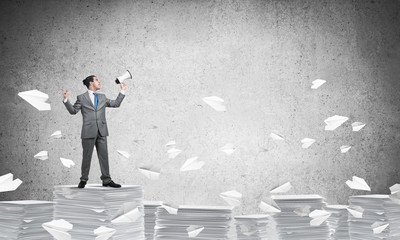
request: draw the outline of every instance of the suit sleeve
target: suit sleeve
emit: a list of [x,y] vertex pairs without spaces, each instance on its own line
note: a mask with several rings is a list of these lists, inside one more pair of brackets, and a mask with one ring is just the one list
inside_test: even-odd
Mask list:
[[119,94],[115,100],[111,100],[107,98],[106,101],[106,107],[118,108],[121,104],[125,96],[124,94],[120,93]]
[[65,105],[67,109],[70,114],[74,115],[80,111],[81,109],[81,104],[79,98],[77,98],[77,100],[74,104],[73,106],[69,100],[63,104]]

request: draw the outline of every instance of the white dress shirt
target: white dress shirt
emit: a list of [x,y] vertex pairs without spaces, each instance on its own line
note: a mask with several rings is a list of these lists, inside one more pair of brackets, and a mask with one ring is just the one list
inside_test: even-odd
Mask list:
[[[94,107],[94,94],[93,94],[94,92],[90,90],[88,90],[89,96],[91,101]],[[120,90],[120,93],[124,95],[125,95],[125,91],[124,90]],[[67,98],[62,101],[65,103],[68,101],[68,98]]]

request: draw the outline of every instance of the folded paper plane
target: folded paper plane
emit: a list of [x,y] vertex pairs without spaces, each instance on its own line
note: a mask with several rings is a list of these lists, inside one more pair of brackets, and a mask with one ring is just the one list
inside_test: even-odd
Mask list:
[[284,137],[283,136],[276,133],[270,133],[270,137],[275,140],[278,140],[283,141],[284,139]]
[[358,218],[362,218],[364,210],[362,207],[358,206],[353,206],[355,207],[348,207],[347,209],[348,211],[353,217]]
[[348,145],[344,145],[340,147],[340,149],[341,153],[345,153],[349,151],[351,148],[352,147]]
[[312,84],[311,89],[317,89],[327,81],[322,79],[321,79],[317,79],[313,81]]
[[262,211],[269,213],[277,213],[281,212],[281,210],[275,202],[271,198],[270,200],[266,202],[263,201],[262,200],[258,206]]
[[334,130],[340,126],[350,118],[342,116],[335,115],[331,117],[330,117],[323,121],[326,123],[325,130],[333,131]]
[[165,203],[160,206],[163,208],[170,214],[176,215],[178,212],[179,206],[174,205]]
[[34,154],[34,158],[41,160],[47,160],[48,158],[48,151],[42,151],[40,152],[35,155]]
[[18,93],[18,95],[33,106],[40,111],[46,111],[51,110],[51,107],[49,103],[46,103],[49,97],[48,95],[35,89],[35,90],[26,91]]
[[289,182],[288,182],[284,184],[278,187],[277,187],[270,191],[271,194],[285,193],[289,191],[292,187],[291,183]]
[[174,148],[172,148],[167,151],[168,155],[169,160],[170,159],[173,159],[177,156],[182,152],[182,150]]
[[386,222],[382,222],[376,221],[378,222],[374,222],[371,226],[373,230],[374,235],[375,234],[379,234],[383,232],[389,225],[390,224]]
[[315,210],[309,214],[309,217],[313,219],[310,222],[310,226],[319,226],[328,219],[331,215],[331,213],[327,211],[323,210]]
[[130,156],[129,152],[120,150],[117,150],[118,154],[119,155],[121,160],[126,160],[130,158]]
[[71,235],[66,231],[72,230],[73,226],[72,224],[68,222],[63,219],[58,219],[60,220],[54,220],[50,222],[43,223],[42,226],[45,230],[51,234],[55,239],[60,240],[71,240]]
[[65,167],[70,168],[71,166],[75,166],[75,164],[72,160],[63,158],[60,157],[60,160]]
[[234,152],[236,151],[236,150],[233,144],[229,143],[227,144],[220,149],[220,150],[228,155],[230,155]]
[[114,224],[117,223],[123,223],[134,222],[139,219],[142,215],[138,208],[137,207],[128,212],[121,215],[116,218],[115,218],[110,222]]
[[186,228],[188,235],[189,238],[196,238],[199,234],[200,232],[204,230],[204,227],[202,226],[195,225],[191,225],[187,228]]
[[61,138],[62,136],[62,134],[60,130],[56,131],[50,136],[53,138]]
[[309,138],[305,138],[301,140],[302,145],[302,149],[303,148],[307,149],[308,148],[314,143],[315,143],[316,140],[314,139]]
[[159,179],[160,171],[158,168],[152,167],[141,167],[137,169],[145,176],[149,179],[151,180],[155,180]]
[[304,217],[309,216],[310,212],[310,210],[311,206],[307,206],[309,205],[303,207],[297,208],[293,211],[293,212],[299,216]]
[[169,141],[166,145],[166,147],[171,147],[175,145],[176,145],[176,141],[174,140]]
[[353,123],[352,124],[352,131],[359,131],[367,124],[365,124],[361,122],[355,122]]
[[18,179],[13,180],[13,174],[11,173],[10,173],[0,176],[0,192],[4,192],[13,191],[17,189],[22,183],[22,181],[21,180],[17,178]]
[[351,189],[367,191],[371,191],[370,187],[368,185],[364,179],[354,176],[353,175],[352,180],[353,181],[347,180],[346,183]]
[[230,191],[229,191],[221,193],[220,196],[222,198],[231,206],[233,206],[235,207],[240,205],[241,203],[242,194],[234,190]]
[[391,192],[391,194],[396,194],[394,193],[400,192],[400,184],[395,184],[389,188]]
[[204,166],[205,162],[204,161],[200,161],[199,162],[198,157],[194,157],[187,159],[185,163],[181,166],[180,171],[187,171],[198,170],[202,168]]
[[217,111],[226,111],[226,108],[224,104],[224,100],[216,96],[212,96],[208,97],[205,97],[201,99],[210,106]]
[[97,237],[96,236],[95,240],[106,240],[110,238],[114,233],[115,235],[116,230],[112,228],[104,227],[106,226],[101,226],[93,231],[93,232]]

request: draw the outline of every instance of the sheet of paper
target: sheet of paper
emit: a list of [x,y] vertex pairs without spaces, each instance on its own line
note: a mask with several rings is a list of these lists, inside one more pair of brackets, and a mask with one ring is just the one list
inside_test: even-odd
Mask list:
[[305,207],[297,208],[293,211],[293,212],[299,216],[304,217],[309,216],[310,212],[310,210],[311,206],[303,206]]
[[200,161],[199,162],[198,157],[194,157],[187,159],[183,165],[181,166],[180,171],[189,171],[198,170],[202,168],[204,166],[205,162],[204,161]]
[[41,160],[47,160],[48,158],[48,151],[41,151],[35,155],[34,154],[34,158]]
[[95,240],[106,240],[110,238],[114,233],[115,235],[116,230],[112,228],[104,227],[106,226],[101,226],[93,231],[96,236]]
[[326,80],[321,79],[317,79],[313,81],[312,84],[311,89],[318,89],[319,87],[325,83],[326,83]]
[[335,116],[330,117],[323,121],[326,123],[325,130],[332,131],[339,127],[340,126],[350,118],[342,116],[337,115],[333,115]]
[[378,222],[374,222],[371,226],[373,230],[374,235],[375,234],[379,234],[383,232],[389,225],[389,223],[385,222],[384,222],[376,221]]
[[277,187],[270,191],[271,194],[275,194],[284,193],[288,192],[292,187],[291,183],[289,182],[286,183],[282,185]]
[[127,160],[131,157],[130,156],[129,152],[120,150],[117,150],[118,154],[119,155],[121,160]]
[[141,167],[137,169],[145,176],[149,179],[152,180],[158,180],[160,175],[160,170],[156,168],[152,167]]
[[301,140],[302,146],[302,148],[306,149],[310,147],[313,143],[315,143],[316,140],[314,139],[308,138],[304,138]]
[[364,179],[353,175],[352,180],[353,181],[347,180],[346,183],[351,189],[367,191],[371,191],[370,187],[368,185]]
[[61,131],[57,130],[59,131],[55,131],[51,136],[53,138],[57,138],[58,139],[62,137],[62,135]]
[[177,156],[182,152],[182,150],[174,148],[172,148],[167,151],[168,155],[169,160],[170,159],[173,159]]
[[258,206],[262,211],[269,213],[277,213],[281,212],[281,210],[273,200],[269,200],[268,203],[263,201],[262,200]]
[[229,143],[227,144],[220,149],[220,150],[228,155],[230,155],[234,152],[236,151],[236,150],[233,144],[231,143]]
[[187,231],[189,239],[190,238],[194,238],[198,236],[200,232],[204,230],[204,227],[202,226],[195,225],[191,225],[186,229]]
[[60,240],[71,240],[71,236],[67,231],[71,230],[73,229],[73,225],[63,219],[58,219],[60,220],[54,220],[50,222],[43,223],[42,226],[45,230],[51,234],[55,239]]
[[331,215],[331,213],[327,211],[323,210],[315,210],[309,214],[309,217],[313,219],[310,222],[310,226],[319,226],[328,219]]
[[215,110],[218,111],[226,111],[226,108],[224,104],[224,100],[216,96],[211,96],[209,97],[205,97],[201,99]]
[[349,151],[351,148],[352,147],[348,145],[344,145],[340,147],[340,149],[341,153],[345,153]]
[[358,206],[353,206],[355,207],[348,207],[347,209],[348,211],[353,217],[358,218],[362,218],[364,210],[362,207]]
[[170,214],[176,215],[178,212],[179,206],[178,206],[171,204],[164,203],[161,207],[162,207]]
[[166,147],[171,147],[176,145],[176,141],[174,140],[169,141],[166,145]]
[[49,103],[46,103],[49,97],[48,95],[35,89],[35,90],[26,91],[18,93],[18,95],[34,107],[40,111],[47,111],[51,110],[51,107]]
[[274,132],[270,133],[270,137],[275,140],[278,140],[283,141],[284,139],[284,137],[283,136],[276,133],[272,133]]
[[11,173],[10,173],[0,176],[0,192],[4,192],[13,191],[17,189],[22,183],[22,181],[21,180],[17,178],[18,179],[13,180],[13,174]]
[[361,122],[355,122],[353,123],[352,124],[352,131],[359,131],[367,124],[365,124]]
[[72,160],[63,158],[60,157],[60,160],[65,167],[70,168],[71,166],[75,166],[75,164]]
[[241,203],[242,194],[234,190],[231,191],[229,191],[221,193],[220,196],[222,198],[231,206],[238,207]]

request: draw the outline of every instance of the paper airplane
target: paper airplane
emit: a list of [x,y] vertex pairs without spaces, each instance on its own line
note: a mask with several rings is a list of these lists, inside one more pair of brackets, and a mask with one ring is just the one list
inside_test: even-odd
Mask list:
[[4,192],[13,191],[17,189],[22,183],[22,181],[21,180],[17,178],[18,179],[13,180],[13,174],[11,173],[10,173],[0,176],[0,192]]
[[75,164],[72,160],[63,158],[60,157],[60,159],[62,163],[65,167],[70,168],[71,166],[75,166]]
[[272,213],[278,213],[282,211],[280,209],[275,202],[272,199],[268,201],[268,203],[261,201],[259,205],[258,206],[262,211]]
[[48,95],[35,89],[35,90],[26,91],[18,93],[18,95],[33,106],[40,111],[46,111],[51,110],[51,107],[49,103],[46,103],[49,97]]
[[181,166],[180,171],[187,171],[198,170],[202,168],[205,163],[204,161],[198,161],[198,157],[194,157],[187,159],[185,163]]
[[63,219],[59,219],[61,220],[54,220],[50,222],[43,223],[42,226],[45,230],[51,234],[55,239],[60,240],[70,240],[72,239],[70,234],[66,231],[72,230],[73,226],[72,224],[68,222]]
[[178,212],[179,206],[171,205],[173,204],[167,204],[165,203],[160,206],[163,207],[169,214],[173,214],[176,215]]
[[117,150],[117,151],[119,155],[121,160],[126,160],[130,158],[130,156],[129,152],[120,150]]
[[364,179],[354,176],[353,175],[352,180],[353,181],[347,180],[346,183],[351,189],[367,191],[371,191],[370,187],[368,185]]
[[172,159],[179,155],[182,151],[182,150],[174,148],[172,148],[167,151],[169,159]]
[[138,208],[137,207],[132,210],[119,216],[111,221],[111,223],[115,224],[116,223],[123,223],[134,222],[139,219],[142,215]]
[[170,147],[176,145],[176,141],[172,140],[173,141],[169,141],[166,145],[166,147]]
[[217,111],[226,111],[226,108],[224,104],[224,100],[216,96],[213,96],[209,97],[205,97],[201,99],[210,106]]
[[101,226],[93,231],[94,234],[98,236],[94,239],[97,240],[106,240],[110,238],[114,233],[115,235],[116,230],[112,228],[104,227],[106,226]]
[[367,124],[365,124],[361,122],[355,122],[353,123],[352,124],[352,131],[359,131]]
[[293,211],[293,212],[299,216],[304,217],[309,216],[310,212],[310,210],[311,206],[303,206],[305,207],[297,208]]
[[394,203],[399,204],[400,204],[400,192],[394,192],[396,193],[391,193],[393,194],[389,195],[389,197]]
[[364,210],[362,207],[358,206],[353,206],[355,207],[348,207],[347,209],[350,214],[356,218],[362,218]]
[[200,232],[204,230],[204,227],[202,226],[194,225],[190,225],[186,230],[188,234],[189,239],[190,238],[194,238],[197,237],[197,236]]
[[35,155],[34,154],[34,158],[41,160],[47,160],[48,158],[48,151],[42,151],[40,152]]
[[331,213],[324,210],[315,210],[309,214],[309,217],[313,219],[310,222],[310,226],[319,226],[328,219],[331,215]]
[[305,138],[301,140],[302,145],[302,149],[303,148],[307,149],[308,148],[314,143],[315,143],[316,140],[314,139],[309,138]]
[[344,145],[340,147],[341,153],[345,153],[349,151],[351,147],[352,146],[346,145]]
[[350,118],[342,116],[335,115],[331,117],[330,117],[323,121],[326,123],[325,130],[333,131],[334,130],[338,127],[340,126]]
[[137,169],[145,176],[149,179],[151,180],[155,180],[159,179],[160,171],[160,170],[153,167],[141,167]]
[[51,136],[51,137],[56,138],[58,139],[62,137],[62,135],[61,131],[57,130],[59,131],[55,131]]
[[235,149],[233,144],[229,143],[227,144],[220,149],[220,150],[224,152],[228,155],[230,155],[237,150]]
[[220,196],[222,198],[231,206],[233,206],[235,207],[240,205],[241,203],[242,194],[234,190],[230,191],[229,191],[221,193]]
[[326,80],[321,79],[317,79],[313,81],[312,84],[311,89],[316,89],[318,88],[326,82]]
[[286,183],[270,191],[271,194],[285,193],[289,191],[292,187],[291,183],[289,182]]
[[283,136],[280,135],[275,133],[270,133],[270,137],[275,140],[282,140],[280,141],[284,140]]
[[374,235],[375,234],[379,234],[383,232],[389,225],[390,224],[386,222],[382,222],[376,221],[378,222],[374,222],[371,226],[373,230]]
[[400,184],[395,184],[389,188],[391,192],[391,194],[396,194],[394,193],[400,192]]

